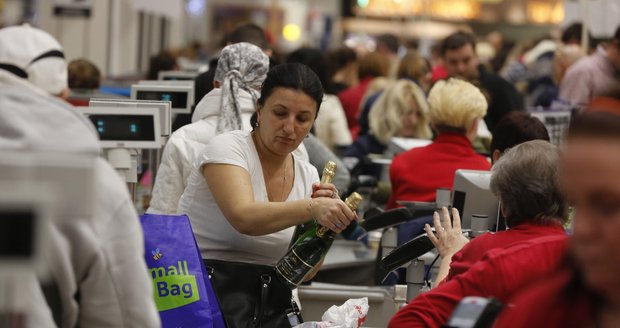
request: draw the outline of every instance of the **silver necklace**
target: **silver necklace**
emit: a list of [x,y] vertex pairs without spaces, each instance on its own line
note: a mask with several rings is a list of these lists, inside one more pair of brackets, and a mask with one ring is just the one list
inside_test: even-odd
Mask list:
[[[281,190],[279,200],[277,201],[285,201],[284,196],[284,192],[288,183],[286,183],[287,179],[288,157],[288,155],[285,159],[284,171],[283,173]],[[252,133],[252,137],[255,144],[256,145],[257,143],[257,139],[259,138],[253,131]],[[261,161],[261,166],[263,169],[263,174],[265,177],[265,173],[268,173]],[[259,160],[261,160],[261,155],[257,148],[258,157],[259,155]],[[267,176],[271,177],[273,175],[269,174]]]

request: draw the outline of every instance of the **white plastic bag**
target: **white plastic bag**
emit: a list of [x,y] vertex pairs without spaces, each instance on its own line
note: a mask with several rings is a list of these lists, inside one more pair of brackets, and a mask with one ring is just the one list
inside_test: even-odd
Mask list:
[[340,306],[332,306],[323,314],[321,322],[306,322],[300,325],[295,326],[295,328],[358,328],[362,326],[369,311],[368,298],[364,297],[365,298],[354,299],[350,299]]

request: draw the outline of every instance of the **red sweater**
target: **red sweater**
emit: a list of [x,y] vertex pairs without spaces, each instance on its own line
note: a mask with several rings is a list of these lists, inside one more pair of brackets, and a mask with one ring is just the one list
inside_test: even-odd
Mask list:
[[476,154],[469,140],[463,135],[448,133],[443,133],[436,137],[432,144],[424,147],[415,148],[397,155],[390,166],[390,176],[392,192],[386,207],[388,209],[399,207],[396,200],[434,202],[437,188],[452,188],[456,169],[489,170],[491,165],[483,156]]
[[487,233],[473,239],[452,257],[449,273],[444,282],[448,281],[456,276],[465,272],[476,262],[481,259],[486,252],[492,249],[506,249],[516,243],[540,237],[551,235],[564,235],[565,231],[560,223],[553,221],[545,225],[536,224],[529,222],[522,223],[508,230],[495,233]]
[[601,308],[601,297],[589,291],[576,279],[574,270],[566,266],[548,276],[547,279],[543,279],[520,292],[516,297],[512,298],[508,306],[505,306],[496,322],[495,327],[509,328],[516,327],[542,327],[549,328],[596,327],[595,321],[596,309]]
[[456,305],[466,296],[494,297],[504,304],[527,285],[548,274],[556,269],[562,261],[567,244],[565,235],[551,235],[530,240],[519,243],[507,249],[494,249],[489,251],[466,272],[453,278],[428,292],[421,294],[396,314],[389,323],[389,328],[408,327],[440,327],[445,324],[451,315]]
[[360,105],[362,99],[370,83],[374,79],[371,77],[368,77],[361,79],[358,85],[344,90],[337,94],[338,97],[343,107],[346,116],[349,129],[354,140],[356,139],[360,129],[359,119]]

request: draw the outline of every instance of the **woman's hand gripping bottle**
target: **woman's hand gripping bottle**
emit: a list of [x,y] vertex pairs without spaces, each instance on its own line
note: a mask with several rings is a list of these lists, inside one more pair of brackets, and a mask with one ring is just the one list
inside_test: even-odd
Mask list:
[[[290,288],[293,289],[303,282],[306,277],[322,262],[333,242],[336,233],[334,231],[315,223],[311,229],[306,229],[304,233],[299,237],[289,249],[285,256],[280,259],[275,267],[276,274],[281,281]],[[344,201],[353,212],[362,201],[362,197],[358,193],[354,192]]]

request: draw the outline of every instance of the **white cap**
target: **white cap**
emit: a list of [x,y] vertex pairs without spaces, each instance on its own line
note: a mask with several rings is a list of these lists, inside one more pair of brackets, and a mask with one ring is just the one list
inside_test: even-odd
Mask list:
[[27,75],[27,80],[42,89],[54,95],[57,95],[67,88],[67,81],[68,77],[66,60],[62,54],[62,48],[56,39],[46,32],[28,25],[22,25],[20,26],[13,26],[0,29],[0,65],[6,65],[13,66],[24,71]]

